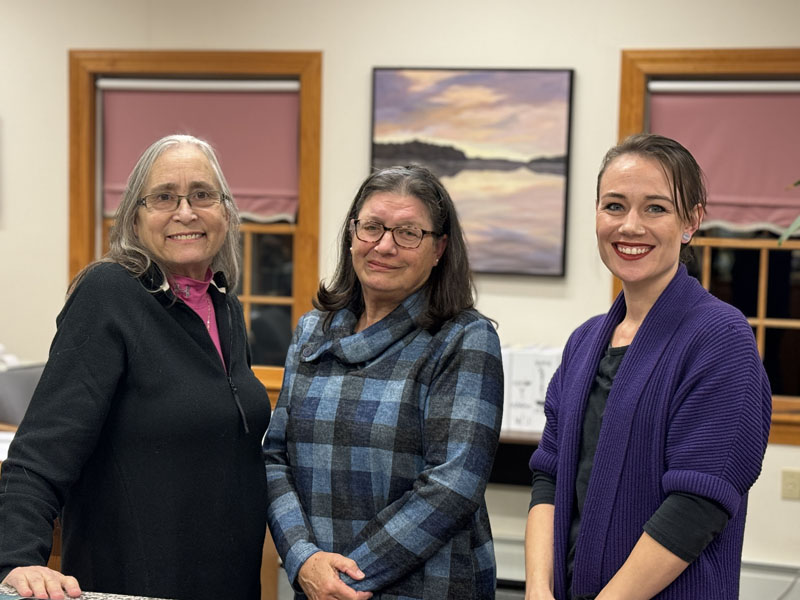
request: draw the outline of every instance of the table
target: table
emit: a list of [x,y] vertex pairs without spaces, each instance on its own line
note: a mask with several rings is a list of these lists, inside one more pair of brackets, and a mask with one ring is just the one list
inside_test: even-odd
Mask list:
[[[91,592],[84,591],[79,598],[82,600],[160,600],[138,596],[132,596]],[[2,599],[2,594],[10,594],[12,598],[19,598],[18,594],[16,594],[14,588],[6,585],[0,584],[0,599]]]

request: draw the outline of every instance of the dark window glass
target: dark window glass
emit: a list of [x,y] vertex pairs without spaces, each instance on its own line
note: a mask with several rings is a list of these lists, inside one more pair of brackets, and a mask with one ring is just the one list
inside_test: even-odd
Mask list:
[[787,318],[796,319],[800,318],[800,251],[772,250],[769,257],[769,274],[767,304],[767,318]]
[[252,362],[255,365],[276,366],[283,367],[291,339],[291,306],[275,305],[251,304],[250,343],[252,355]]
[[252,295],[292,296],[292,235],[262,234],[254,234],[252,246],[252,280],[251,291]]
[[711,252],[711,278],[709,291],[720,299],[738,308],[748,317],[755,317],[757,313],[759,262],[759,251],[746,249],[713,248]]
[[773,395],[785,395],[796,396],[800,395],[800,371],[797,366],[800,355],[800,330],[792,329],[778,329],[768,328],[765,333],[765,341],[764,364],[767,371],[772,389]]
[[[760,251],[723,248],[712,248],[711,253],[712,267],[711,272],[710,291],[719,298],[737,307],[748,317],[757,316],[758,284]],[[773,249],[768,253],[768,281],[766,315],[769,318],[800,319],[800,251]],[[693,258],[686,264],[689,274],[701,281],[703,264],[703,249],[699,247],[691,247]]]

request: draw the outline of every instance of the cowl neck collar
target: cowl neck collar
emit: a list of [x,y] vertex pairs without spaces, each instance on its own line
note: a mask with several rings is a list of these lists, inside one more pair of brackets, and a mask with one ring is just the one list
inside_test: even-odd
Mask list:
[[178,275],[173,275],[170,284],[171,289],[174,295],[182,299],[188,303],[193,299],[204,296],[212,279],[212,271],[208,269],[203,280],[199,280],[184,276]]
[[328,354],[335,356],[341,363],[357,365],[370,362],[384,355],[394,344],[406,339],[409,333],[418,328],[417,319],[425,308],[426,296],[424,290],[419,290],[408,297],[389,314],[381,320],[360,332],[354,333],[359,316],[351,306],[336,312],[327,332],[320,325],[302,348],[300,358],[301,362],[312,362]]

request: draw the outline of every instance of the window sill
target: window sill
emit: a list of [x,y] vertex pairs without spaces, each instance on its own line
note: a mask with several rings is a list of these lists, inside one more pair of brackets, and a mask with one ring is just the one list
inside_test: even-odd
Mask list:
[[800,445],[800,398],[784,396],[773,396],[773,403],[772,424],[770,432],[769,442],[777,444]]

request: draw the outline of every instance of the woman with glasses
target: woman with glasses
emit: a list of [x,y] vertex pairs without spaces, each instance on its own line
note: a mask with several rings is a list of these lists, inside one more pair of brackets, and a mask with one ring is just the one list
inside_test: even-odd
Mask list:
[[[251,371],[242,309],[231,288],[239,279],[239,215],[213,149],[206,143],[192,136],[172,135],[157,141],[143,153],[131,174],[112,228],[108,255],[84,269],[72,283],[43,375],[4,462],[0,479],[0,578],[26,596],[60,598],[79,595],[81,588],[111,593],[192,600],[226,598],[259,600],[261,553],[265,531],[266,489],[260,443],[271,416],[267,393]],[[54,519],[60,514],[62,522],[62,574],[46,569]]]
[[498,440],[502,412],[503,386],[499,341],[492,324],[476,310],[465,243],[452,200],[438,179],[424,167],[410,166],[377,170],[361,185],[342,225],[339,259],[332,281],[319,287],[314,310],[301,318],[288,353],[282,390],[264,442],[269,498],[268,519],[273,538],[297,597],[357,599],[373,598],[444,599],[494,598],[495,562],[484,493]]
[[738,310],[710,295],[680,262],[705,213],[706,195],[702,171],[690,153],[676,141],[657,135],[640,134],[630,137],[607,152],[597,179],[596,238],[602,263],[622,282],[622,291],[607,314],[594,317],[579,327],[566,344],[561,364],[548,387],[545,408],[547,419],[541,442],[529,461],[534,480],[526,534],[526,600],[646,599],[725,600],[737,598],[748,490],[759,475],[770,426],[771,392],[750,325]]

